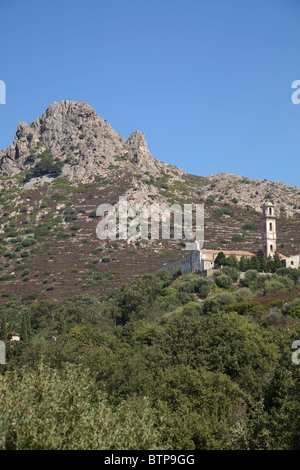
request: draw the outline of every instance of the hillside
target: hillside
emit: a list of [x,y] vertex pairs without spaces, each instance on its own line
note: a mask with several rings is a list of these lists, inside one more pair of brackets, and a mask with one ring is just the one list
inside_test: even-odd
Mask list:
[[117,202],[120,195],[126,195],[130,203],[205,203],[205,248],[220,249],[245,249],[257,252],[261,245],[261,207],[264,201],[273,200],[278,218],[278,249],[286,255],[300,252],[300,189],[275,182],[256,180],[234,175],[222,174],[205,177],[190,175],[153,157],[148,149],[144,134],[135,130],[128,139],[121,136],[87,104],[65,101],[51,105],[42,116],[28,125],[23,122],[19,124],[14,141],[9,148],[0,151],[0,270],[1,302],[7,304],[27,297],[61,299],[78,294],[89,293],[99,297],[109,289],[118,287],[140,273],[153,272],[160,266],[185,255],[183,244],[175,240],[142,240],[134,244],[126,241],[105,242],[97,239],[95,231],[98,220],[94,213],[99,204]]

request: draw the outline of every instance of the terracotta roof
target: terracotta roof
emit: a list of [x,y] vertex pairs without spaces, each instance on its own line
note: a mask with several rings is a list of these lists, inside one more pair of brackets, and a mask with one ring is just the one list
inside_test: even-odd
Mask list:
[[224,250],[213,250],[203,249],[199,251],[203,252],[205,254],[216,254],[223,251],[224,255],[236,254],[234,255],[243,255],[254,256],[255,254],[251,252],[247,251],[239,250],[230,250],[232,251]]
[[289,256],[285,256],[281,254],[278,255],[281,257],[281,258],[286,260],[298,257],[300,256],[299,254]]

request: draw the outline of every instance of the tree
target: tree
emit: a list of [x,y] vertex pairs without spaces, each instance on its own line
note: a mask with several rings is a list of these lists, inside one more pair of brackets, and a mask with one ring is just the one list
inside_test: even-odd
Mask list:
[[283,265],[279,255],[277,251],[276,252],[273,257],[273,259],[270,255],[267,260],[268,271],[271,272],[275,273],[277,270],[283,267]]
[[231,278],[227,275],[223,274],[224,275],[221,275],[216,278],[216,282],[217,286],[221,288],[228,289],[231,287],[232,283],[232,282]]
[[232,267],[238,269],[239,265],[239,264],[235,255],[232,254],[226,258],[223,264],[227,266],[231,266]]
[[246,263],[246,271],[253,269],[251,267],[251,259],[249,258],[247,258]]
[[247,261],[245,255],[242,255],[242,256],[239,263],[239,269],[241,272],[245,272],[247,269]]
[[263,249],[259,249],[257,253],[257,257],[259,261],[260,267],[259,271],[262,272],[267,272],[268,267],[267,265],[267,261],[265,255],[265,253]]
[[276,272],[278,268],[279,269],[283,267],[283,265],[280,257],[277,251],[276,252],[274,255],[273,260],[275,272]]
[[32,338],[33,334],[31,326],[31,320],[29,311],[28,311],[25,316],[26,318],[26,324],[28,340],[30,340]]
[[0,338],[2,341],[6,341],[7,339],[7,318],[5,313],[2,314],[1,323]]
[[61,174],[64,163],[58,159],[54,160],[50,150],[45,150],[43,153],[38,155],[37,157],[39,160],[33,168],[29,170],[23,182],[29,181],[33,177],[37,177],[49,174],[54,176],[58,176]]
[[21,330],[21,340],[27,343],[29,338],[28,337],[27,321],[26,314],[24,314],[22,319]]
[[267,259],[267,271],[270,272],[275,272],[273,258],[269,255]]
[[136,450],[165,448],[161,441],[160,434],[164,426],[160,430],[155,424],[155,413],[146,397],[133,397],[123,401],[116,410],[110,406],[104,393],[96,390],[90,372],[69,364],[63,370],[59,371],[39,363],[38,368],[27,367],[7,374],[0,382],[1,406],[0,437],[0,450],[9,450],[97,450],[113,448],[121,450],[138,449]]
[[255,254],[253,257],[252,255],[251,262],[251,269],[253,269],[259,271],[260,271],[261,267],[259,259]]
[[217,267],[218,267],[224,264],[224,263],[226,259],[226,258],[223,252],[221,252],[223,251],[219,252],[214,262],[214,266]]

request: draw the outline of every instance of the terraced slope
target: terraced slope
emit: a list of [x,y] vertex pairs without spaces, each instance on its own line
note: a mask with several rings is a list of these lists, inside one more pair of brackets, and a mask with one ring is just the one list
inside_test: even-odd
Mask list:
[[183,171],[153,158],[148,149],[144,135],[137,130],[127,139],[119,135],[87,105],[70,102],[52,104],[46,112],[29,126],[23,122],[19,127],[14,141],[9,149],[4,149],[0,154],[0,303],[12,304],[16,299],[37,298],[62,299],[78,294],[92,294],[99,297],[105,292],[132,280],[135,275],[154,271],[164,264],[186,255],[182,241],[143,239],[135,243],[122,240],[100,241],[96,235],[97,218],[94,213],[100,203],[117,203],[120,195],[126,195],[129,203],[205,203],[205,248],[218,249],[243,249],[256,252],[261,246],[261,207],[264,201],[273,200],[278,216],[278,248],[281,253],[288,255],[300,252],[300,190],[281,183],[248,179],[240,176],[223,174],[206,177],[188,175]]

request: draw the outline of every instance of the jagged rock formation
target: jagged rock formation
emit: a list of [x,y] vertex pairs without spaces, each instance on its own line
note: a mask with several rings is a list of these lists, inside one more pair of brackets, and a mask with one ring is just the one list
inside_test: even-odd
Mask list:
[[250,179],[240,176],[222,173],[205,177],[194,177],[175,167],[166,164],[154,158],[149,151],[144,134],[136,130],[126,139],[119,134],[87,104],[70,101],[63,101],[49,106],[43,115],[28,125],[24,121],[19,124],[14,141],[9,148],[0,151],[0,188],[5,186],[6,182],[1,176],[13,177],[23,172],[31,181],[26,183],[25,189],[29,189],[53,180],[53,175],[47,175],[47,171],[41,178],[31,178],[30,173],[40,160],[44,151],[50,151],[54,161],[58,161],[62,167],[61,176],[75,185],[99,181],[99,178],[110,180],[115,173],[120,183],[124,174],[131,175],[131,184],[127,192],[129,200],[144,203],[150,193],[152,197],[164,202],[178,199],[182,202],[187,199],[204,203],[208,199],[221,204],[236,204],[242,207],[250,207],[259,212],[265,200],[272,200],[276,208],[276,216],[285,215],[289,217],[300,213],[300,193],[299,188],[288,186],[282,183]]
[[299,252],[300,190],[280,183],[253,179],[223,173],[206,177],[190,175],[177,168],[154,159],[148,150],[144,134],[139,131],[133,132],[128,139],[121,136],[87,104],[65,101],[50,105],[42,116],[28,125],[23,122],[19,124],[14,141],[9,148],[0,151],[0,279],[2,292],[0,304],[17,298],[41,298],[64,299],[75,294],[91,294],[100,296],[109,289],[119,287],[139,274],[155,271],[159,267],[184,256],[183,243],[178,240],[154,240],[149,237],[137,242],[130,240],[99,240],[96,235],[97,219],[97,208],[101,203],[117,205],[120,195],[126,195],[129,207],[132,203],[205,204],[205,248],[220,250],[245,250],[255,252],[261,247],[261,206],[270,199],[275,205],[278,218],[277,233],[277,247],[283,255],[291,255]]
[[153,158],[148,149],[144,135],[140,131],[136,131],[131,134],[128,140],[121,136],[87,104],[67,101],[63,101],[49,106],[43,115],[28,125],[23,121],[19,124],[14,141],[8,149],[4,149],[0,154],[0,173],[6,172],[10,175],[15,175],[21,171],[31,169],[41,153],[49,148],[53,157],[65,162],[62,175],[71,181],[87,182],[90,176],[105,174],[107,169],[114,165],[122,166],[130,161],[137,169],[153,175],[159,173],[163,164]]

